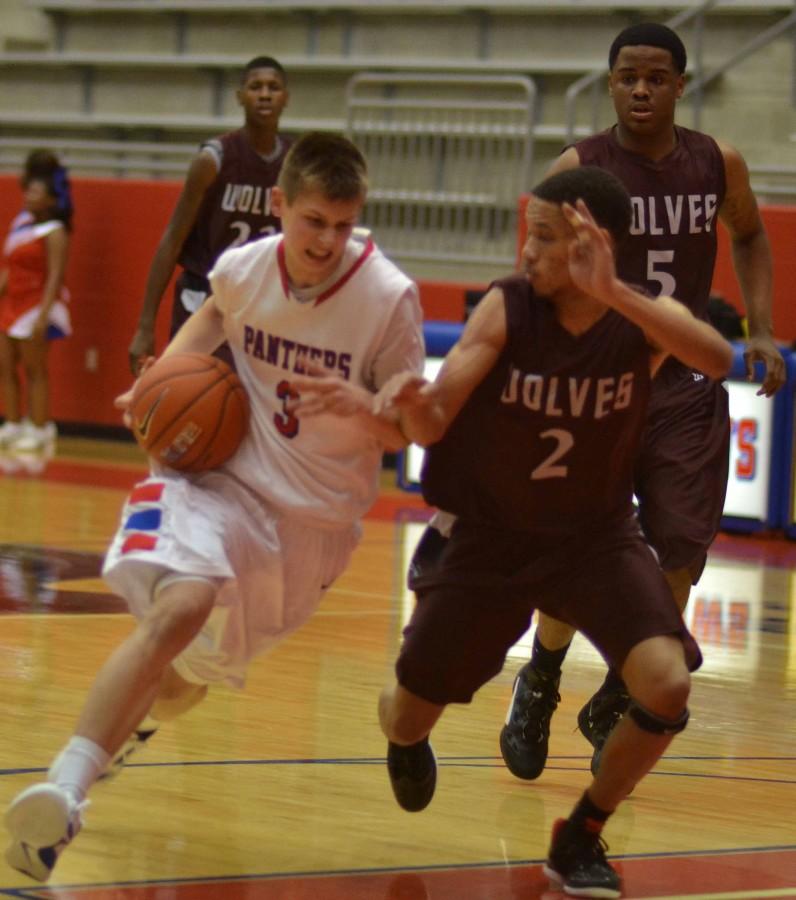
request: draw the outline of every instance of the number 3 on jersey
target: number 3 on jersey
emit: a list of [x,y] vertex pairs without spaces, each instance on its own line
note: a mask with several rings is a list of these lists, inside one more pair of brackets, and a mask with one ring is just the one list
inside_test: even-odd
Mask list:
[[277,397],[282,401],[282,413],[274,413],[273,420],[275,425],[280,434],[287,438],[293,439],[298,434],[299,428],[299,419],[289,410],[287,405],[289,400],[298,398],[298,393],[291,388],[290,384],[287,380],[283,380],[278,383],[276,390]]

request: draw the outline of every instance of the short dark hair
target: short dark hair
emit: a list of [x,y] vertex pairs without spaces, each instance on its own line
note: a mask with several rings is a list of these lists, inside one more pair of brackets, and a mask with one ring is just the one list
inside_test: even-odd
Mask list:
[[275,58],[268,56],[258,56],[249,61],[241,70],[239,79],[241,86],[245,83],[249,73],[253,70],[264,68],[270,68],[279,73],[283,82],[287,85],[287,74],[284,68]]
[[626,46],[648,46],[660,48],[670,52],[676,69],[681,75],[685,72],[687,61],[687,56],[684,44],[676,33],[665,25],[657,23],[640,23],[626,28],[614,39],[609,51],[609,69],[613,69],[620,50]]
[[293,144],[283,162],[278,179],[278,184],[290,205],[300,193],[316,191],[333,201],[347,201],[366,196],[367,188],[367,164],[359,149],[347,138],[339,134],[320,132],[309,132]]
[[46,178],[50,176],[62,166],[57,155],[51,150],[44,148],[38,148],[30,151],[25,161],[23,178]]
[[582,199],[588,208],[598,225],[608,230],[612,236],[616,245],[620,244],[628,234],[631,221],[631,203],[629,194],[623,185],[613,174],[594,166],[579,166],[553,175],[545,179],[532,190],[532,194],[539,200],[559,204],[567,203],[574,205],[578,199]]

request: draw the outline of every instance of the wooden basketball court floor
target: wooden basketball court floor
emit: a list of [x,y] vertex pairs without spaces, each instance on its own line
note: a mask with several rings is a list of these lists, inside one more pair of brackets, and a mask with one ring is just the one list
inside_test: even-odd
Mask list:
[[[602,667],[592,648],[577,638],[565,667],[561,704],[554,718],[548,767],[536,783],[518,782],[502,767],[497,740],[515,671],[528,653],[529,637],[470,707],[450,708],[433,735],[440,768],[437,794],[426,812],[406,814],[393,801],[384,764],[385,743],[376,722],[376,695],[388,679],[412,598],[403,587],[406,564],[427,513],[417,497],[387,487],[365,524],[365,537],[348,572],[335,584],[313,621],[253,667],[245,693],[218,689],[182,720],[162,727],[147,749],[117,780],[94,788],[84,829],[62,858],[48,887],[36,885],[0,861],[0,897],[87,900],[561,900],[540,871],[551,828],[588,783],[589,749],[575,728],[575,714],[602,678]],[[707,660],[694,682],[691,725],[608,825],[606,836],[628,898],[796,898],[796,544],[783,539],[721,536],[687,613]],[[0,805],[41,776],[69,734],[94,671],[132,622],[98,577],[102,551],[115,526],[124,493],[144,471],[135,447],[62,438],[55,459],[0,457]]]

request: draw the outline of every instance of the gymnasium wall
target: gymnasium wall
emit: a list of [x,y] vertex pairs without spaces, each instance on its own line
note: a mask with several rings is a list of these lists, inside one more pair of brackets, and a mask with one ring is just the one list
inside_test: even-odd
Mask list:
[[[179,192],[181,183],[89,178],[72,180],[76,217],[66,281],[72,293],[73,336],[53,344],[50,357],[52,416],[56,421],[117,427],[121,422],[112,400],[132,382],[127,360],[127,348],[137,320],[149,264]],[[775,254],[775,336],[789,342],[796,339],[796,304],[788,300],[796,280],[796,207],[770,207],[763,210]],[[483,290],[483,285],[421,281],[421,297],[426,318],[462,321],[467,290]],[[21,195],[15,177],[0,174],[0,228],[4,229],[21,206]],[[726,240],[722,242],[715,287],[731,301],[738,302]],[[159,348],[165,343],[172,289],[164,298],[158,325]]]

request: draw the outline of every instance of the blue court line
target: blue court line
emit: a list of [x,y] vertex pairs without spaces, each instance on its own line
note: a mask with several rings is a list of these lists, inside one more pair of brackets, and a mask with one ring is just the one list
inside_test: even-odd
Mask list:
[[[50,890],[120,888],[259,881],[298,878],[353,876],[410,872],[455,871],[492,868],[497,869],[513,868],[539,865],[546,861],[544,856],[540,858],[508,861],[501,859],[476,862],[426,865],[296,871],[256,873],[242,875],[140,880],[65,884],[54,885]],[[751,855],[771,852],[796,851],[796,844],[757,847],[723,848],[712,850],[670,851],[655,853],[612,854],[611,860],[629,860],[687,858],[738,855]],[[41,900],[41,891],[49,889],[45,884],[21,888],[0,888],[6,896],[34,900]]]
[[[796,784],[796,777],[783,779],[775,778],[734,775],[722,775],[706,773],[675,772],[653,771],[646,774],[645,778],[654,776],[678,778],[697,778],[723,781],[727,780],[748,783],[763,783],[791,785]],[[587,767],[574,767],[546,765],[544,771],[575,772],[586,772]],[[459,763],[459,767],[480,768],[493,768],[500,767],[504,764]]]
[[[382,765],[386,763],[385,757],[355,757],[351,758],[305,758],[194,760],[170,762],[134,762],[126,764],[124,768],[160,768],[183,767],[299,765]],[[676,756],[662,756],[661,762],[693,761],[710,762],[796,762],[796,757],[790,756]],[[480,767],[504,767],[501,757],[490,756],[437,756],[438,765]],[[740,776],[707,775],[702,773],[653,772],[649,774],[668,775],[681,775],[685,777],[705,777],[760,781],[771,781],[775,783],[791,783],[790,779],[751,778]],[[0,776],[11,776],[47,772],[49,767],[20,767],[0,769]],[[549,756],[550,760],[570,760],[588,762],[592,757],[580,755]],[[580,771],[574,767],[547,765],[547,769],[559,771]]]
[[[157,768],[222,766],[327,765],[353,766],[360,765],[385,765],[384,757],[368,757],[364,758],[324,758],[223,760],[170,762],[129,763],[124,768]],[[758,776],[724,775],[713,773],[673,771],[653,771],[649,775],[658,777],[689,778],[746,783],[778,784],[791,785],[796,784],[796,778],[775,778]],[[505,763],[498,757],[437,757],[439,767],[503,768]],[[702,761],[709,762],[748,761],[770,761],[787,762],[796,761],[795,757],[714,757],[685,756],[681,757],[662,757],[663,761]],[[547,765],[546,770],[562,772],[582,772],[588,769],[586,764],[590,757],[565,756],[558,759],[583,760],[583,767]],[[46,773],[49,769],[42,767],[29,768],[0,769],[0,776]]]

